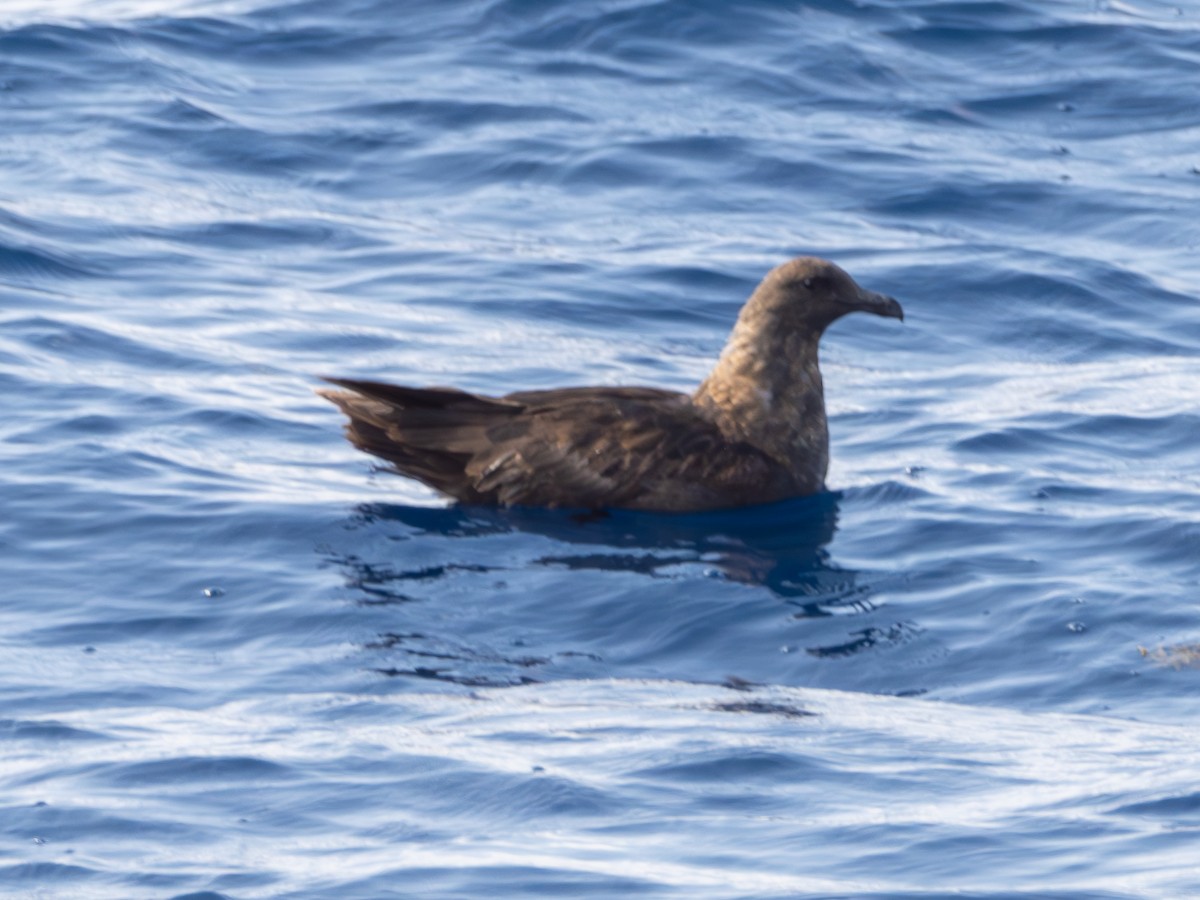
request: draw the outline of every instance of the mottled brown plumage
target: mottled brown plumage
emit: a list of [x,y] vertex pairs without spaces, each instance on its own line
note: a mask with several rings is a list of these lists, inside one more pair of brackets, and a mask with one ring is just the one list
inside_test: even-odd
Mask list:
[[692,395],[644,387],[593,387],[521,392],[494,399],[449,388],[413,388],[352,379],[326,379],[347,391],[319,391],[350,417],[346,435],[356,447],[390,462],[401,473],[417,479],[465,503],[584,508],[628,508],[667,511],[694,511],[767,503],[823,490],[828,463],[828,434],[817,346],[824,328],[844,314],[858,310],[903,319],[902,309],[895,299],[861,289],[842,269],[825,260],[799,257],[772,270],[749,298],[713,371]]

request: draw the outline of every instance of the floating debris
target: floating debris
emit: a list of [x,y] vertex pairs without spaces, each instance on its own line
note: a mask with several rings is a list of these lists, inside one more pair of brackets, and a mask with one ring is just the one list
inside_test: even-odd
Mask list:
[[1141,656],[1149,659],[1158,665],[1178,670],[1185,668],[1200,668],[1200,643],[1165,645],[1152,649],[1139,645],[1138,650]]

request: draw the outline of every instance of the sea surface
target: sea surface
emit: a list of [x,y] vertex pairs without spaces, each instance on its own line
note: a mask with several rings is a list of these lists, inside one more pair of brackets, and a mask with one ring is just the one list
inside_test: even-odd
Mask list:
[[[1200,893],[1200,9],[1196,0],[750,0],[411,0],[3,0],[0,28],[0,895],[24,898],[838,898],[1196,898]],[[905,304],[906,322],[849,316],[827,333],[822,352],[834,455],[827,494],[768,507],[690,516],[464,509],[377,467],[343,440],[339,413],[312,392],[324,374],[454,386],[487,393],[575,384],[694,386],[715,359],[743,300],[768,268],[797,254],[824,255]]]

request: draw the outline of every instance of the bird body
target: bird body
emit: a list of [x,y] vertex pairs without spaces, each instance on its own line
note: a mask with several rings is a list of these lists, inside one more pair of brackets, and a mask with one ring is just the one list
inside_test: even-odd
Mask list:
[[356,447],[391,463],[395,469],[467,504],[694,511],[760,504],[822,491],[828,463],[828,433],[817,347],[824,328],[854,309],[902,319],[901,306],[892,298],[861,289],[841,268],[823,260],[801,257],[771,271],[749,299],[715,368],[692,395],[648,387],[587,387],[518,392],[494,398],[450,388],[415,388],[354,379],[326,379],[344,390],[319,392],[348,415],[347,436]]

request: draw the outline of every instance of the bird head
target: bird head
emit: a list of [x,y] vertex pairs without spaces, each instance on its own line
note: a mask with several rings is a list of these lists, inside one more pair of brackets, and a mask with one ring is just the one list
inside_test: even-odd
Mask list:
[[774,327],[811,330],[819,334],[830,324],[848,313],[860,311],[903,320],[902,306],[892,297],[862,288],[843,269],[829,261],[813,257],[800,257],[778,266],[768,273],[752,296],[746,308],[768,316]]

